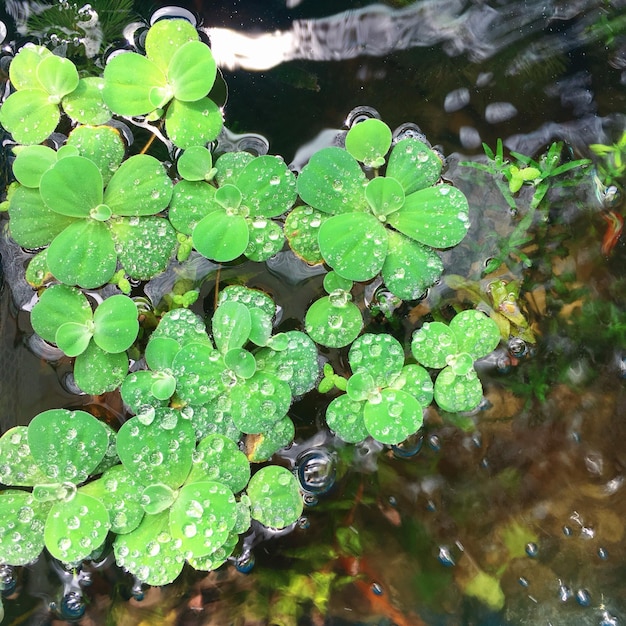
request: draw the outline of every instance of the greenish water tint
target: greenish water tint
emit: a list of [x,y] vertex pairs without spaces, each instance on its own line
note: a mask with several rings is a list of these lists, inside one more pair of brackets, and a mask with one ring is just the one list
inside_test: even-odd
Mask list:
[[[356,447],[344,444],[320,427],[329,398],[313,392],[290,407],[297,428],[295,444],[278,455],[298,472],[307,506],[295,529],[282,537],[257,525],[237,551],[238,559],[207,575],[186,570],[171,586],[143,589],[107,562],[86,564],[80,572],[65,573],[48,556],[14,574],[0,570],[6,623],[49,624],[49,602],[68,618],[81,619],[81,593],[87,600],[85,624],[398,624],[617,624],[626,622],[624,581],[626,500],[623,496],[626,320],[623,270],[626,248],[620,240],[607,257],[602,251],[604,209],[590,176],[577,186],[557,190],[531,227],[532,240],[523,248],[531,267],[515,259],[500,279],[520,286],[519,297],[498,304],[499,310],[531,329],[536,340],[509,345],[475,364],[485,391],[485,401],[474,414],[447,414],[429,408],[422,431],[413,440],[388,449],[369,440]],[[446,177],[468,196],[472,226],[464,243],[445,255],[446,275],[463,276],[463,284],[445,278],[420,301],[398,305],[379,285],[367,285],[354,297],[364,314],[364,332],[389,332],[408,346],[412,332],[437,310],[450,318],[456,305],[492,307],[482,273],[487,260],[497,255],[518,221],[490,177],[457,164],[468,159],[482,159],[481,139],[493,148],[501,136],[507,148],[538,158],[552,141],[563,140],[576,158],[592,157],[588,144],[617,142],[624,128],[623,9],[590,3],[567,10],[544,3],[509,3],[492,10],[492,51],[479,58],[460,43],[472,22],[462,17],[449,21],[449,35],[422,47],[331,62],[298,58],[261,73],[241,69],[224,73],[231,92],[225,114],[232,130],[256,132],[268,138],[272,149],[301,166],[302,148],[326,128],[337,129],[355,105],[373,106],[392,127],[411,119],[449,156]],[[28,291],[14,283],[2,293],[2,429],[27,422],[39,411],[59,406],[85,407],[117,427],[124,416],[118,397],[93,398],[72,393],[69,361],[34,341],[28,319]],[[282,307],[277,331],[299,327],[311,302],[325,295],[322,276],[283,252],[264,265],[249,262],[221,269],[220,288],[244,275],[249,286],[267,290]],[[269,31],[289,28],[292,17],[311,19],[365,6],[367,2],[301,2],[291,10],[276,0],[260,8],[258,4],[218,2],[204,17],[206,26]],[[213,311],[216,272],[205,264],[194,280],[201,294],[193,309],[200,314]],[[6,280],[23,256],[5,243],[2,252]],[[339,375],[347,371],[346,351],[322,351]],[[420,3],[446,16],[447,3]],[[531,200],[531,189],[521,190],[520,213]],[[164,293],[156,278],[149,293]]]

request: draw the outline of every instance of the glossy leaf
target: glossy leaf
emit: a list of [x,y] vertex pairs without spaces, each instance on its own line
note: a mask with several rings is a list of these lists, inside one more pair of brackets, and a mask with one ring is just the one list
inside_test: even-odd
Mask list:
[[[174,392],[176,385],[176,380],[172,375],[173,389],[164,399],[165,391],[158,383],[163,380],[164,373],[160,372],[147,370],[140,370],[126,375],[120,387],[121,398],[133,413],[138,414],[148,406],[157,407],[164,406]],[[158,398],[154,393],[155,383],[159,391],[163,391],[163,393],[158,393]],[[171,380],[168,376],[166,380]]]
[[405,194],[399,182],[392,178],[384,177],[377,177],[369,181],[365,189],[365,196],[372,212],[379,220],[386,221],[387,216],[392,213],[399,210],[403,205],[405,201]]
[[96,309],[94,313],[94,341],[103,350],[110,353],[125,352],[133,343],[137,336],[139,328],[137,307],[134,301],[125,295],[114,295],[104,300]]
[[278,466],[267,466],[262,468],[251,478],[247,489],[247,493],[251,501],[251,513],[252,517],[268,527],[280,529],[295,523],[302,513],[303,505],[302,499],[296,478],[289,470]]
[[18,90],[37,88],[41,88],[41,84],[37,76],[37,68],[42,59],[52,56],[52,52],[44,46],[28,43],[21,48],[12,60],[9,66],[9,78],[14,87]]
[[210,213],[199,222],[194,229],[192,236],[193,244],[197,251],[206,258],[220,262],[232,261],[240,256],[245,250],[248,244],[249,238],[248,226],[245,218],[240,215],[229,215],[224,209],[219,209]]
[[437,404],[445,411],[453,412],[470,411],[477,407],[482,399],[483,392],[481,383],[476,373],[473,369],[464,376],[456,376],[452,368],[446,367],[440,372],[435,381],[434,390],[434,398]]
[[250,462],[257,463],[268,461],[274,454],[287,447],[293,442],[295,434],[295,428],[291,419],[286,415],[273,424],[272,428],[268,431],[254,435],[248,435],[246,438],[246,455]]
[[382,389],[380,396],[380,403],[366,402],[363,414],[364,423],[370,435],[382,443],[390,445],[399,443],[419,430],[423,422],[423,408],[413,395],[404,390]]
[[74,357],[82,353],[87,347],[93,335],[93,325],[89,319],[89,323],[84,324],[73,322],[64,322],[58,329],[55,336],[55,343],[67,356]]
[[404,352],[399,342],[389,334],[375,334],[367,333],[357,338],[352,345],[348,354],[348,359],[353,373],[366,372],[372,376],[377,387],[384,387],[389,385],[401,371],[404,364]]
[[49,147],[41,145],[34,145],[32,146],[22,146],[17,153],[13,166],[13,173],[16,179],[23,185],[30,188],[38,188],[43,173],[56,163],[57,157],[57,153]]
[[314,341],[324,346],[334,348],[344,347],[356,339],[363,326],[363,320],[360,310],[354,303],[347,301],[340,306],[335,305],[330,297],[326,296],[315,301],[307,311],[305,318],[305,330]]
[[170,60],[167,71],[168,82],[172,88],[176,99],[186,102],[192,102],[200,99],[207,95],[211,89],[215,80],[217,67],[210,49],[205,43],[198,41],[189,41],[179,48],[173,55]]
[[0,108],[0,124],[10,132],[16,142],[27,145],[41,143],[56,129],[60,118],[59,106],[49,101],[47,92],[42,89],[24,89],[13,93],[3,102]]
[[326,410],[326,421],[328,426],[339,438],[348,443],[356,443],[364,440],[369,434],[365,426],[363,415],[365,403],[353,400],[346,394],[344,394],[332,400]]
[[281,226],[278,222],[262,217],[255,217],[257,218],[247,220],[249,235],[248,245],[244,251],[244,255],[252,261],[261,262],[268,260],[282,250],[285,240]]
[[81,78],[78,83],[76,88],[65,96],[62,101],[63,111],[76,122],[83,124],[104,124],[113,116],[110,110],[106,105],[102,97],[102,93],[104,86],[104,80],[100,77],[89,77]]
[[467,310],[459,313],[450,321],[450,328],[457,338],[459,352],[466,352],[470,354],[474,360],[485,356],[493,351],[499,343],[500,339],[500,334],[496,323],[486,315],[480,311],[476,310]]
[[394,147],[390,155],[386,172],[386,177],[392,177],[400,183],[406,195],[433,185],[438,181],[441,174],[442,162],[435,152],[424,143],[414,138],[408,138],[398,142]]
[[246,306],[238,302],[230,301],[226,301],[218,306],[214,314],[212,322],[212,330],[213,336],[217,349],[224,354],[234,348],[240,348],[247,342],[250,335],[251,327],[251,319],[249,310]]
[[60,102],[62,97],[74,91],[78,85],[79,81],[78,73],[75,66],[71,60],[51,54],[53,55],[46,55],[37,66],[36,75],[39,82],[51,97],[51,101]]
[[209,213],[220,208],[215,199],[216,188],[203,182],[182,180],[175,185],[168,213],[169,221],[177,231],[186,235],[191,235],[197,223]]
[[200,181],[209,180],[215,172],[213,165],[211,152],[203,146],[191,146],[178,158],[177,165],[177,170],[181,177],[188,181]]
[[345,139],[346,150],[356,159],[362,162],[368,167],[379,168],[385,163],[385,156],[391,147],[392,135],[390,128],[385,123],[378,119],[371,118],[353,125],[348,132]]
[[36,484],[46,482],[47,478],[38,465],[30,451],[26,426],[15,426],[7,430],[0,438],[0,483],[10,486],[32,486]]
[[190,41],[198,41],[198,34],[194,26],[186,19],[174,19],[162,19],[153,24],[146,34],[145,47],[146,53],[151,60],[164,72],[166,72],[173,57],[181,47]]
[[459,352],[458,340],[456,334],[445,324],[441,322],[425,322],[421,328],[416,331],[413,335],[411,346],[411,351],[418,362],[427,367],[434,368],[444,368],[447,364],[447,360]]
[[408,364],[403,367],[399,375],[393,381],[390,387],[394,389],[400,389],[406,391],[416,399],[421,406],[426,407],[433,401],[433,383],[429,374],[423,366],[415,364]]
[[296,207],[290,211],[285,220],[284,227],[284,233],[288,241],[290,247],[296,255],[307,263],[313,265],[318,264],[323,262],[318,241],[319,229],[324,220],[328,218],[327,214],[321,212],[306,205]]
[[97,346],[94,342],[90,342],[86,350],[77,357],[74,366],[74,379],[79,388],[87,394],[99,395],[108,391],[112,391],[121,385],[128,372],[129,362],[125,352],[115,353],[108,353]]
[[193,102],[183,102],[175,99],[168,107],[165,118],[165,126],[168,137],[178,146],[184,149],[197,145],[204,145],[214,140],[219,134],[223,125],[222,113],[217,105],[207,97]]

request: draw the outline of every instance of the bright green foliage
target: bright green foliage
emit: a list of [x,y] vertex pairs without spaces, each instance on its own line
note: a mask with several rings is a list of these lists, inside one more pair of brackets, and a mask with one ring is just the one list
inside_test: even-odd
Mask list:
[[[117,386],[121,382],[119,370],[122,362],[122,380],[126,373],[128,362],[125,352],[135,341],[139,329],[137,307],[131,299],[123,295],[115,295],[103,301],[93,312],[85,295],[77,289],[66,285],[54,285],[44,291],[39,300],[32,310],[31,322],[36,332],[45,340],[56,345],[68,356],[77,357],[75,366],[79,372],[85,369],[86,375],[77,377],[77,384],[88,393],[101,393]],[[102,367],[98,367],[98,361],[103,361]]]
[[126,116],[147,116],[156,120],[165,114],[165,129],[170,139],[177,145],[183,148],[205,144],[216,138],[222,127],[222,115],[217,105],[207,97],[215,81],[217,69],[210,48],[200,41],[196,29],[187,21],[180,19],[160,20],[148,30],[145,43],[146,57],[134,52],[117,55],[107,63],[104,73],[103,99],[114,113]]
[[435,382],[434,391],[435,402],[443,409],[450,412],[468,411],[477,407],[482,398],[482,385],[473,366],[474,361],[485,356],[494,350],[500,341],[500,334],[497,324],[489,317],[477,310],[468,310],[460,313],[453,318],[449,326],[441,322],[427,322],[413,334],[411,349],[414,357],[425,367],[442,369]]
[[336,272],[330,272],[325,276],[324,287],[329,295],[321,298],[313,303],[306,313],[305,320],[305,328],[307,333],[318,343],[324,346],[335,348],[344,347],[353,341],[359,334],[363,326],[363,322],[360,310],[351,300],[350,290],[352,286],[352,281],[341,278]]
[[247,153],[227,153],[216,160],[214,173],[211,167],[203,177],[214,177],[219,185],[217,189],[200,181],[200,173],[192,173],[189,165],[186,172],[191,178],[176,185],[170,209],[170,221],[179,232],[192,236],[193,246],[206,258],[221,262],[232,261],[243,254],[252,261],[264,261],[280,251],[285,241],[280,224],[272,219],[288,211],[294,204],[296,197],[296,184],[294,175],[280,158],[267,155],[255,157]]
[[262,468],[251,478],[247,490],[251,503],[251,516],[267,526],[275,528],[283,528],[297,521],[302,512],[303,504],[298,485],[294,475],[286,469],[278,466],[267,466]]
[[[383,150],[390,146],[390,131],[380,120],[368,120],[352,127],[346,137],[346,150],[334,147],[325,148],[314,154],[298,178],[298,191],[301,197],[315,212],[309,216],[300,208],[296,217],[288,220],[286,232],[291,246],[298,255],[307,260],[314,260],[319,256],[340,276],[352,281],[368,281],[380,273],[390,291],[402,299],[415,299],[439,278],[443,268],[441,261],[432,248],[447,248],[459,243],[469,228],[468,205],[463,193],[447,184],[437,184],[441,171],[441,160],[427,145],[417,139],[409,138],[398,142],[390,153],[385,175],[369,180],[357,159],[365,159],[365,165],[379,167],[385,162]],[[317,240],[313,237],[312,223],[319,224]]]
[[183,179],[190,181],[210,181],[215,175],[217,170],[213,166],[211,152],[206,148],[202,146],[190,146],[179,158],[177,164],[177,168],[180,175]]
[[7,564],[20,565],[30,562],[38,556],[44,545],[53,556],[67,563],[79,562],[102,544],[110,527],[109,513],[101,502],[77,489],[99,465],[107,451],[109,440],[107,428],[87,412],[52,409],[39,414],[28,426],[11,429],[0,438],[0,449],[3,453],[3,471],[0,480],[8,486],[33,486],[33,493],[8,489],[0,495],[0,508],[3,522],[17,519],[17,527],[0,522],[0,561]]
[[423,408],[431,403],[433,386],[427,371],[419,365],[404,365],[404,354],[400,343],[388,334],[364,334],[353,343],[348,355],[352,376],[348,379],[346,393],[334,399],[327,408],[326,420],[330,428],[343,440],[349,442],[358,442],[370,436],[384,444],[397,444],[419,430],[423,421]]

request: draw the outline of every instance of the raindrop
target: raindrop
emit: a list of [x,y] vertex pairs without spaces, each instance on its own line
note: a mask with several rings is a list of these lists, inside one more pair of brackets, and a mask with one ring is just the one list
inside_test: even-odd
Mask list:
[[525,356],[528,352],[528,347],[525,341],[520,338],[514,337],[509,341],[508,346],[509,353],[516,358],[521,358]]
[[297,474],[302,490],[310,494],[322,494],[328,492],[335,482],[336,471],[335,460],[326,450],[320,449],[312,449],[301,454],[296,461]]
[[75,621],[84,615],[86,609],[86,605],[82,596],[78,591],[71,591],[63,596],[60,606],[60,614],[62,618],[71,621]]

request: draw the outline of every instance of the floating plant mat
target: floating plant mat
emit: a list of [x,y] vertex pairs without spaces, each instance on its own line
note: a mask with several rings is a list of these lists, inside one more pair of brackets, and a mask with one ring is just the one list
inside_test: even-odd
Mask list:
[[[361,623],[430,624],[471,622],[615,624],[626,618],[622,586],[624,531],[622,430],[624,328],[620,188],[626,144],[619,118],[614,118],[615,137],[599,128],[592,138],[565,129],[501,141],[513,104],[488,105],[480,122],[484,154],[444,157],[427,139],[470,148],[470,97],[462,90],[440,94],[451,134],[437,129],[423,110],[406,115],[396,96],[395,109],[365,81],[376,110],[361,106],[348,114],[347,123],[289,165],[264,149],[259,137],[222,130],[221,77],[210,49],[191,21],[155,19],[136,35],[134,51],[112,56],[103,74],[67,40],[68,60],[41,46],[28,46],[16,53],[8,74],[14,88],[0,109],[0,121],[20,144],[8,156],[16,182],[7,190],[8,228],[2,246],[6,306],[11,295],[19,310],[16,330],[7,314],[0,321],[7,345],[24,339],[38,355],[36,385],[51,388],[44,401],[18,404],[8,386],[0,440],[0,582],[6,623],[90,619],[96,623]],[[583,40],[590,44],[624,26],[610,14]],[[409,51],[392,57],[397,68],[411,67],[415,54]],[[95,5],[76,14],[76,27],[94,17]],[[424,117],[429,139],[413,124],[391,125]],[[59,120],[66,136],[43,142]],[[291,154],[311,136],[291,138]],[[5,367],[13,370],[32,381],[32,368]],[[325,66],[319,85],[338,71]],[[495,82],[505,69],[493,62]]]

